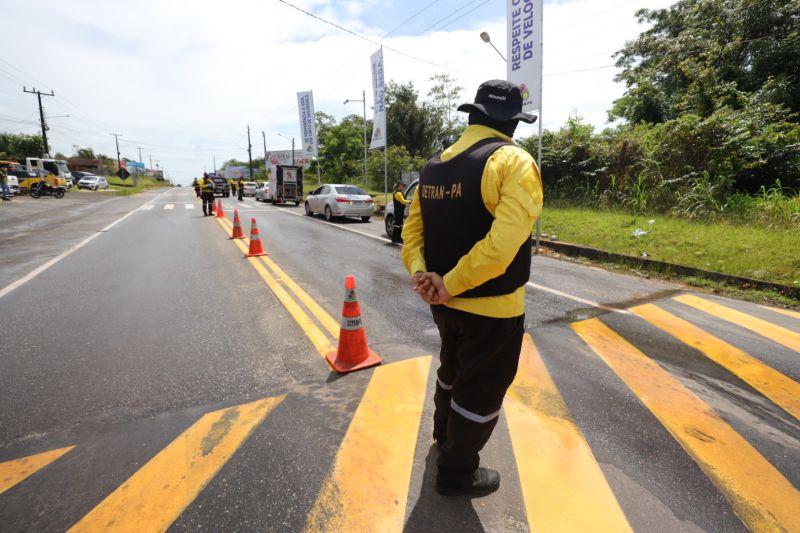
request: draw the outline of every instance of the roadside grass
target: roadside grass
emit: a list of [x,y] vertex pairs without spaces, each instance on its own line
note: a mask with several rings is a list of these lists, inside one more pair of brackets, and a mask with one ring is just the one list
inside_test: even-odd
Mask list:
[[109,190],[114,190],[118,196],[125,196],[140,193],[146,190],[160,188],[169,185],[167,182],[155,180],[155,178],[142,176],[138,180],[138,187],[133,187],[133,178],[131,177],[124,181],[116,176],[109,176],[107,178],[109,185]]
[[[652,259],[728,274],[772,282],[796,287],[800,286],[800,228],[775,228],[720,222],[692,222],[662,215],[652,216],[631,215],[627,213],[579,208],[545,206],[541,221],[542,234],[550,237],[557,236],[557,240],[631,256],[646,256]],[[638,229],[646,233],[637,237],[632,234]]]

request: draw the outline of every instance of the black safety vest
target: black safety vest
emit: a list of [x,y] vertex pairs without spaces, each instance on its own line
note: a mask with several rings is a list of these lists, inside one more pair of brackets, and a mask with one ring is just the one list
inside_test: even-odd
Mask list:
[[405,214],[405,204],[395,198],[395,195],[400,191],[396,191],[393,195],[393,204],[395,219],[398,220],[403,219]]
[[[422,170],[417,193],[423,221],[424,253],[427,269],[443,276],[453,269],[461,258],[468,253],[477,242],[485,238],[495,218],[485,207],[481,192],[481,183],[485,165],[490,157],[498,148],[512,144],[492,137],[478,142],[462,153],[445,162],[437,155],[428,162]],[[529,280],[531,261],[531,241],[527,238],[503,274],[459,295],[466,298],[497,296],[512,293]]]

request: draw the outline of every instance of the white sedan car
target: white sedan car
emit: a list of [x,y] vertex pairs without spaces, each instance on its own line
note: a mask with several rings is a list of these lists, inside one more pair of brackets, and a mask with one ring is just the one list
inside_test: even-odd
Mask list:
[[99,189],[108,189],[109,185],[105,177],[93,175],[87,175],[80,179],[78,183],[78,189],[89,189],[97,191]]
[[258,186],[257,182],[245,182],[243,189],[243,196],[255,196]]
[[256,201],[268,202],[269,198],[269,183],[263,183],[257,187],[255,193],[255,197]]
[[305,213],[310,216],[316,213],[324,214],[326,220],[331,221],[334,217],[351,216],[360,217],[362,221],[368,222],[374,211],[374,199],[365,192],[356,186],[340,184],[324,185],[307,195],[305,202]]

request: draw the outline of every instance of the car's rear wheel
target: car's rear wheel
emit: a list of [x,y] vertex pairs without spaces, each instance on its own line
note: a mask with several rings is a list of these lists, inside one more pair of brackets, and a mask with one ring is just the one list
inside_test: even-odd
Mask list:
[[393,214],[387,214],[385,218],[385,229],[387,236],[391,239],[393,235],[394,225],[394,218]]
[[309,202],[305,202],[304,209],[305,207],[305,214],[308,216],[312,216],[313,214],[308,203]]
[[369,216],[361,216],[362,223],[363,222],[369,222],[371,217]]
[[325,209],[325,218],[327,221],[331,221],[333,217],[332,214],[332,210],[331,212],[330,206],[326,206]]

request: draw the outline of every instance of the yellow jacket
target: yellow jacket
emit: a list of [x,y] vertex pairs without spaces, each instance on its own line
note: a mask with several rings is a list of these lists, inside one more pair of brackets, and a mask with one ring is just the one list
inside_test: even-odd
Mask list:
[[[512,293],[498,296],[459,299],[458,295],[504,273],[525,240],[529,238],[536,220],[542,210],[543,192],[539,170],[530,154],[516,146],[504,146],[494,152],[487,162],[481,179],[481,193],[485,207],[495,219],[489,232],[443,277],[446,290],[454,297],[443,305],[466,312],[496,318],[510,318],[524,314],[526,287],[521,287]],[[427,271],[424,258],[423,223],[419,202],[413,201],[403,231],[404,246],[400,256],[410,274]],[[441,154],[442,161],[448,161],[483,139],[494,137],[511,142],[512,139],[491,128],[481,125],[473,125],[468,127],[458,141]]]
[[210,191],[213,192],[215,187],[214,181],[210,179],[212,178],[201,178],[198,183],[202,190],[206,191],[206,192]]

